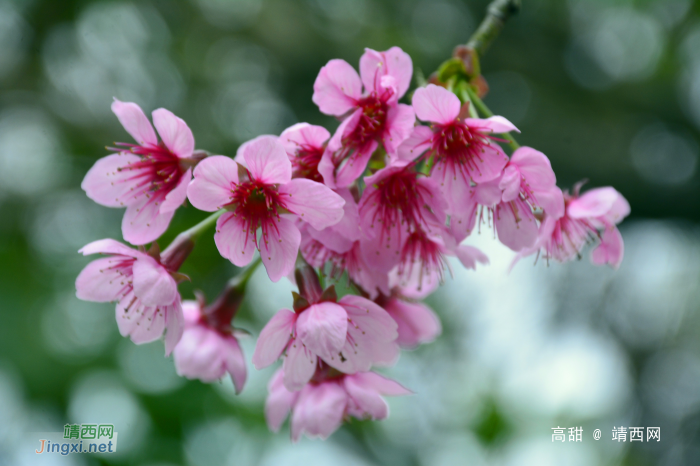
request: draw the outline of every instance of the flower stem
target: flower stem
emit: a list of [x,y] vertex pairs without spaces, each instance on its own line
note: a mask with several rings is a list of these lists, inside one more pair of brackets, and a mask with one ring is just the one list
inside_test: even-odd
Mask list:
[[161,262],[165,267],[174,272],[178,270],[192,251],[194,247],[195,240],[206,230],[215,223],[218,218],[226,211],[222,208],[191,228],[180,233],[161,254]]
[[234,287],[243,292],[254,273],[257,268],[262,262],[260,257],[259,257],[247,266],[238,274],[229,280],[227,287]]
[[[469,99],[477,110],[479,112],[485,117],[489,117],[493,116],[493,113],[476,94],[476,93],[470,86],[466,86],[466,91],[469,97]],[[508,144],[513,150],[517,150],[520,146],[513,136],[508,133],[502,133],[501,136],[508,141]]]
[[510,17],[518,12],[521,6],[521,0],[494,0],[489,5],[487,9],[487,15],[467,43],[465,47],[475,50],[479,56],[482,56],[503,28],[505,23]]
[[183,232],[177,236],[185,236],[190,239],[195,240],[205,231],[210,227],[215,224],[217,220],[222,214],[226,212],[226,209],[220,209],[219,211],[215,212],[194,226]]

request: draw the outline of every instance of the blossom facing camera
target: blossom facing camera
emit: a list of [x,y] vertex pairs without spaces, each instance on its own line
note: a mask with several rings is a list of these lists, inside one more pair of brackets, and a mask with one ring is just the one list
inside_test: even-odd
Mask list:
[[288,390],[297,391],[310,381],[320,363],[324,363],[343,373],[352,373],[369,370],[373,364],[391,364],[398,358],[398,347],[395,341],[398,336],[396,323],[385,310],[373,302],[359,296],[348,295],[336,301],[324,295],[320,300],[305,301],[303,306],[295,305],[295,311],[282,309],[270,320],[260,333],[252,360],[257,370],[269,366],[284,354],[284,383]]
[[513,124],[501,116],[494,116],[487,119],[465,118],[468,107],[462,110],[460,102],[455,94],[439,86],[430,84],[426,87],[417,89],[413,96],[413,105],[418,119],[432,123],[431,127],[417,126],[411,135],[397,151],[397,158],[400,163],[407,163],[420,157],[425,160],[432,158],[431,178],[437,182],[448,203],[447,213],[466,216],[464,199],[468,197],[472,182],[481,183],[493,180],[499,177],[508,162],[508,157],[500,146],[494,142],[494,134],[518,130]]
[[279,369],[273,376],[268,385],[268,396],[265,406],[265,415],[268,426],[272,431],[277,432],[291,411],[291,437],[294,442],[298,441],[303,433],[310,438],[318,438],[325,439],[338,429],[346,418],[381,420],[389,416],[389,408],[383,396],[395,396],[408,395],[413,393],[396,382],[373,372],[361,372],[354,374],[344,374],[324,365],[316,370],[311,381],[299,391],[289,391],[284,384],[284,369]]
[[394,154],[401,143],[411,134],[415,121],[414,111],[411,106],[397,103],[409,87],[413,70],[411,58],[397,46],[383,52],[366,49],[360,60],[360,75],[344,60],[335,59],[328,62],[320,71],[314,85],[313,101],[323,113],[344,119],[329,142],[318,167],[326,184],[333,188],[349,187],[364,172],[370,158],[381,142],[387,154]]
[[101,302],[117,301],[116,310],[116,319],[121,336],[129,336],[135,344],[149,343],[161,337],[165,331],[165,351],[168,356],[183,335],[184,319],[176,281],[169,270],[161,263],[159,255],[154,256],[128,247],[112,239],[104,239],[90,243],[78,251],[84,255],[100,253],[108,256],[93,261],[84,268],[76,279],[77,298],[88,301]]
[[[250,264],[257,247],[270,279],[275,282],[292,272],[301,240],[301,235],[293,220],[284,215],[290,213],[318,230],[338,223],[343,217],[344,199],[324,185],[307,179],[292,179],[292,165],[279,139],[273,136],[261,136],[242,145],[235,160],[222,156],[209,157],[198,164],[187,193],[189,200],[196,208],[206,211],[227,210],[217,221],[215,241],[221,255],[240,267]],[[258,238],[258,228],[262,232]]]
[[135,245],[141,245],[154,241],[165,232],[177,208],[185,202],[188,185],[191,179],[192,168],[200,158],[194,152],[194,138],[190,129],[185,122],[166,109],[160,108],[153,112],[153,123],[161,138],[160,143],[153,127],[138,104],[116,100],[112,104],[112,110],[128,133],[134,138],[137,144],[116,143],[115,153],[97,161],[84,178],[81,187],[92,200],[107,207],[127,207],[122,223],[122,232],[125,240]]
[[222,321],[220,325],[214,320],[208,318],[207,310],[210,314],[217,311],[205,308],[202,302],[192,301],[183,301],[182,305],[185,327],[182,338],[175,348],[173,353],[175,366],[178,375],[193,379],[198,379],[204,382],[211,382],[221,379],[227,372],[230,376],[238,395],[243,389],[247,376],[246,362],[237,338],[237,331]]

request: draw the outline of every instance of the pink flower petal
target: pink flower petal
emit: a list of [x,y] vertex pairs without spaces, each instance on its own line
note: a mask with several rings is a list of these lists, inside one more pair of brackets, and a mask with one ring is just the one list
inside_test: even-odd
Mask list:
[[370,387],[365,386],[361,381],[359,382],[352,376],[347,376],[344,380],[344,385],[347,392],[356,405],[359,410],[358,414],[362,414],[364,418],[367,416],[373,420],[378,420],[385,419],[389,413],[389,409],[388,405],[378,392]]
[[292,167],[284,148],[276,136],[263,135],[256,138],[246,143],[242,150],[242,155],[252,178],[267,184],[283,184],[291,181]]
[[611,208],[604,217],[604,221],[605,221],[609,224],[617,224],[621,222],[631,211],[630,206],[627,200],[618,192],[618,196]]
[[187,195],[193,206],[200,210],[212,212],[231,202],[232,185],[238,184],[238,164],[228,157],[222,156],[212,156],[205,159],[198,163],[194,171],[194,178],[187,189]]
[[565,213],[565,203],[562,190],[555,186],[549,190],[544,192],[539,192],[537,195],[537,201],[539,206],[543,208],[546,215],[554,219],[561,218]]
[[327,129],[321,126],[311,125],[307,123],[298,123],[282,131],[280,139],[289,157],[293,157],[298,149],[302,146],[317,148],[322,148],[331,136]]
[[292,337],[297,315],[293,312],[287,309],[282,309],[275,314],[266,325],[261,332],[256,344],[252,360],[253,364],[258,370],[268,366],[277,361]]
[[362,85],[360,78],[355,70],[345,60],[335,59],[329,61],[320,71],[314,84],[314,91],[312,99],[322,113],[331,115],[340,116],[346,113],[356,105],[356,101],[361,97]]
[[246,362],[242,351],[236,339],[231,336],[225,340],[227,348],[225,355],[225,361],[226,371],[229,373],[236,390],[236,394],[240,394],[244,388],[247,377],[247,373]]
[[129,247],[113,239],[103,239],[92,242],[81,248],[78,252],[84,255],[89,255],[98,253],[103,254],[123,255],[128,257],[137,258],[145,256],[145,254],[139,251]]
[[341,149],[343,138],[356,127],[362,114],[362,109],[357,109],[348,117],[344,119],[338,127],[328,143],[318,166],[319,173],[323,176],[324,182],[328,187],[334,189],[339,188],[336,185],[336,166],[333,161],[333,156],[335,152]]
[[398,326],[398,334],[397,343],[401,346],[407,348],[412,348],[422,344],[431,342],[440,334],[442,330],[440,322],[436,314],[428,307],[420,302],[414,303],[397,299],[392,299],[386,304],[385,309],[396,322]]
[[497,143],[491,143],[483,148],[480,158],[474,160],[476,168],[470,171],[472,179],[477,183],[482,183],[496,179],[500,177],[504,168],[509,160],[502,148]]
[[609,212],[619,197],[619,193],[612,187],[606,187],[589,190],[578,198],[571,200],[567,207],[567,215],[573,218],[593,218],[603,216]]
[[[376,234],[375,238],[362,238],[360,241],[360,248],[363,259],[365,263],[378,272],[386,274],[397,265],[400,259],[402,248],[408,236],[408,232],[401,225],[397,225],[383,236],[374,230],[371,225],[371,221],[372,210],[368,209],[366,216],[363,219],[363,231],[369,234]],[[368,229],[365,225],[370,225]],[[376,227],[378,231],[379,226]]]
[[384,52],[378,52],[371,49],[367,48],[360,59],[360,73],[366,92],[377,91],[378,93],[382,90],[381,81],[381,77],[388,76],[394,78],[397,91],[396,99],[400,99],[409,88],[413,70],[411,57],[398,47],[393,47]]
[[291,392],[284,387],[283,380],[283,372],[280,368],[273,376],[268,384],[268,390],[269,394],[266,400],[265,407],[265,416],[267,424],[271,431],[278,432],[280,428],[296,401],[299,394],[298,392]]
[[486,265],[489,264],[489,260],[487,256],[482,252],[478,249],[474,247],[465,245],[461,245],[456,249],[455,253],[457,257],[465,268],[476,270],[476,264],[479,263]]
[[433,135],[432,130],[426,126],[420,125],[414,127],[410,136],[402,142],[400,146],[397,149],[396,155],[392,159],[392,163],[399,161],[405,163],[412,161],[422,154],[431,147]]
[[168,306],[167,312],[165,312],[165,325],[166,329],[165,342],[165,355],[169,356],[172,352],[182,337],[184,330],[184,319],[180,301],[178,298],[172,305]]
[[151,307],[144,307],[142,316],[129,334],[130,339],[137,345],[149,343],[160,339],[165,329],[165,315],[167,311],[159,308]]
[[324,359],[329,359],[337,356],[345,342],[348,324],[346,311],[340,305],[330,302],[323,302],[309,307],[301,313],[297,321],[296,330],[299,338],[307,349]]
[[501,200],[504,202],[509,202],[515,199],[519,196],[521,188],[521,174],[517,165],[512,164],[512,159],[510,164],[506,166],[498,183],[498,188],[503,191]]
[[120,153],[101,158],[93,166],[88,172],[82,182],[81,187],[86,193],[88,197],[99,204],[109,207],[122,207],[131,202],[132,198],[129,194],[134,186],[138,184],[138,180],[130,180],[136,174],[128,169],[129,164],[137,163],[142,159],[134,154]]
[[450,216],[450,222],[449,231],[458,243],[462,241],[468,237],[474,229],[477,218],[479,205],[475,201],[474,197],[470,196],[465,202],[463,210]]
[[192,155],[195,145],[195,141],[192,132],[186,123],[167,109],[160,108],[152,112],[153,122],[165,146],[174,154],[181,158],[188,158]]
[[306,432],[307,437],[325,439],[340,427],[347,403],[347,393],[336,383],[324,383],[323,384],[307,386],[300,394],[296,402],[292,415],[291,423],[292,437],[293,442],[298,441],[302,433]]
[[438,164],[432,171],[430,177],[439,188],[448,204],[446,213],[450,215],[456,215],[464,217],[472,210],[472,205],[466,201],[473,197],[473,190],[470,181],[464,177],[461,173],[454,171],[452,166],[444,164]]
[[134,294],[146,305],[168,305],[173,303],[178,295],[176,282],[163,266],[149,256],[139,258],[133,263],[133,284]]
[[389,155],[395,154],[399,146],[412,134],[415,123],[415,115],[412,107],[404,104],[399,104],[389,108],[386,121],[386,132],[382,139],[384,147]]
[[295,179],[279,187],[279,192],[283,203],[289,211],[300,216],[301,220],[309,223],[313,228],[320,230],[337,223],[342,219],[345,200],[325,185],[306,179]]
[[[335,183],[338,188],[346,188],[353,184],[365,171],[370,158],[378,146],[378,141],[372,141],[360,150],[355,152],[336,169]],[[319,169],[320,172],[320,164]]]
[[529,147],[520,147],[513,153],[510,164],[517,166],[525,181],[533,191],[545,191],[551,189],[556,183],[556,177],[552,169],[550,161],[543,153]]
[[134,139],[140,145],[158,145],[158,140],[154,130],[151,124],[141,108],[137,104],[130,102],[124,102],[120,101],[115,98],[111,106],[112,111],[117,117],[124,128]]
[[396,396],[411,395],[413,392],[407,389],[397,382],[382,376],[374,372],[363,372],[350,376],[356,385],[362,386],[369,390],[373,390],[382,395]]
[[117,300],[122,292],[128,284],[130,277],[125,277],[120,270],[113,268],[115,264],[127,258],[125,257],[108,257],[95,260],[90,263],[81,271],[76,280],[76,296],[82,300],[98,302],[108,302]]
[[359,296],[347,295],[338,302],[346,311],[348,318],[348,339],[342,351],[345,361],[340,358],[335,358],[325,361],[331,366],[346,373],[369,370],[372,364],[381,363],[390,363],[397,355],[398,347],[395,341],[398,337],[397,324],[386,311],[373,302]]
[[461,106],[459,99],[453,93],[433,84],[428,84],[427,87],[417,89],[414,93],[412,102],[417,118],[423,121],[434,122],[440,124],[448,124],[454,121],[459,114]]
[[516,252],[532,247],[537,239],[538,235],[538,226],[535,218],[530,208],[525,202],[518,198],[512,202],[499,204],[496,209],[494,222],[499,241],[511,249]]
[[284,376],[284,384],[287,389],[291,391],[297,391],[302,389],[309,381],[312,377],[317,367],[317,356],[311,351],[297,338],[290,340],[283,364]]
[[217,221],[216,232],[214,236],[215,242],[220,254],[225,258],[229,260],[235,265],[239,267],[245,266],[251,262],[254,256],[255,248],[254,242],[256,231],[247,231],[247,225],[243,221],[232,212],[226,212]]
[[465,121],[466,125],[473,129],[477,129],[481,132],[492,133],[506,133],[512,131],[521,132],[512,123],[502,116],[493,116],[486,119],[467,118]]
[[141,196],[137,202],[128,206],[122,221],[122,233],[125,240],[135,245],[142,245],[156,240],[166,231],[175,212],[161,213],[155,197],[151,197]]
[[615,269],[619,268],[624,256],[624,245],[622,237],[618,229],[616,228],[606,228],[602,235],[602,241],[596,248],[591,251],[591,260],[593,264],[600,265],[609,264]]
[[187,198],[188,187],[192,178],[192,169],[188,168],[179,181],[175,188],[166,195],[165,199],[160,206],[160,213],[164,214],[175,211],[178,208],[183,205],[183,204]]
[[301,239],[301,235],[297,227],[289,220],[285,218],[280,218],[274,225],[268,229],[269,238],[260,242],[260,255],[269,277],[271,281],[276,282],[288,274],[293,270],[299,249]]

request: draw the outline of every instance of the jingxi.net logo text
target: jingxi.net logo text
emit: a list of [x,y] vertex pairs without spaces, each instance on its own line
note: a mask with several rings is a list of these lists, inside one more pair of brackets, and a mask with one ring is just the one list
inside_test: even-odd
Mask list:
[[47,432],[39,434],[39,446],[35,451],[36,454],[43,454],[47,453],[59,454],[64,456],[77,453],[112,453],[116,452],[117,446],[117,435],[112,424],[68,424],[64,426],[64,432]]

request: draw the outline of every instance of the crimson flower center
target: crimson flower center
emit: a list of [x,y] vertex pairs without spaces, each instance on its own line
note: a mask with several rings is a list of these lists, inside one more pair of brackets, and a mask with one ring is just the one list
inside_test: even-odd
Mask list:
[[367,198],[367,205],[377,204],[377,208],[372,219],[372,223],[381,223],[382,229],[382,234],[388,233],[391,228],[397,225],[405,225],[407,229],[414,230],[424,223],[423,210],[426,204],[426,198],[433,195],[424,185],[418,183],[418,174],[408,169],[403,169],[383,179],[377,183],[376,188]]
[[344,145],[351,145],[357,148],[362,148],[374,140],[380,137],[386,126],[386,119],[388,111],[388,105],[385,98],[379,97],[375,92],[357,101],[357,105],[362,111],[357,125],[350,135],[347,136],[343,142]]
[[323,183],[323,177],[318,171],[318,165],[324,153],[324,149],[319,147],[314,147],[306,145],[300,145],[295,154],[292,160],[294,178],[304,178]]
[[278,228],[276,224],[279,219],[278,209],[287,208],[275,186],[266,184],[256,180],[252,180],[233,185],[230,205],[235,215],[246,226],[246,244],[251,234],[254,242],[258,246],[256,234],[259,225],[262,230],[262,238],[266,244],[269,240],[269,234],[272,228],[278,234]]
[[432,148],[422,157],[426,158],[433,154],[435,155],[434,165],[443,164],[447,173],[459,173],[464,177],[465,181],[469,181],[469,173],[478,169],[477,161],[481,161],[484,146],[489,143],[486,135],[475,130],[460,122],[453,122],[446,125],[435,125],[437,130],[433,140]]
[[137,181],[134,195],[144,194],[156,202],[161,202],[166,195],[175,188],[180,181],[184,171],[180,163],[180,159],[162,144],[141,146],[133,144],[117,143],[118,148],[112,148],[118,151],[124,151],[123,147],[128,147],[131,153],[141,156],[141,160],[127,165],[118,170],[128,170],[132,175],[128,180]]

